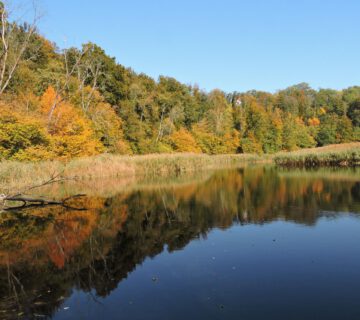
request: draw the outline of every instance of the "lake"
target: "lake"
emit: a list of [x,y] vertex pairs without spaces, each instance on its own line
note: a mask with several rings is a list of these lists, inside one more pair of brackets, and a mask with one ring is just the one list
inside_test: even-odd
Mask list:
[[54,207],[3,213],[0,223],[0,319],[250,319],[360,319],[360,170],[354,169],[285,170],[272,166],[248,166],[242,168],[199,173],[165,179],[160,177],[144,181],[108,180],[64,184],[48,190],[62,196],[83,192],[88,196],[72,201],[73,209]]

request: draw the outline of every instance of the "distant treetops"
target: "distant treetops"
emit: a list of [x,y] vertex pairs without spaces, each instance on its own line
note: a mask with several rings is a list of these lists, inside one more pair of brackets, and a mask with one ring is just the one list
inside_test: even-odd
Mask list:
[[143,74],[139,74],[119,64],[99,47],[91,43],[84,44],[81,49],[75,48],[61,50],[38,34],[31,25],[20,26],[7,21],[7,15],[2,14],[1,23],[6,40],[0,43],[0,122],[0,159],[35,160],[95,155],[104,152],[123,154],[134,154],[184,152],[215,154],[226,153],[272,153],[282,150],[290,150],[360,140],[360,87],[356,86],[339,91],[328,89],[314,90],[304,83],[279,91],[274,94],[257,91],[225,93],[216,89],[208,93],[195,86],[185,85],[172,78],[162,76],[156,81]]

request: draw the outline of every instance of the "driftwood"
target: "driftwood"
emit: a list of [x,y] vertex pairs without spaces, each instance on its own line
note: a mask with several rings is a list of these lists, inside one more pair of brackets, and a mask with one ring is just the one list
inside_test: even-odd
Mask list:
[[[2,210],[9,210],[22,209],[31,207],[48,206],[52,206],[56,205],[75,210],[85,210],[85,208],[77,208],[69,206],[67,203],[69,200],[85,196],[85,194],[79,194],[71,196],[61,200],[57,200],[49,199],[42,197],[36,197],[25,195],[29,191],[38,188],[51,184],[64,181],[68,179],[62,178],[59,173],[58,175],[53,174],[50,179],[38,185],[31,186],[22,191],[12,195],[0,194],[0,210],[2,205]],[[12,202],[18,202],[22,204],[18,206],[8,206],[4,205],[9,201]]]

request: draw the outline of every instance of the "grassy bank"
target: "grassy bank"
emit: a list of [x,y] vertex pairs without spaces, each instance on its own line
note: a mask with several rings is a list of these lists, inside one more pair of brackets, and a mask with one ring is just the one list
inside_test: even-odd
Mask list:
[[8,193],[9,191],[20,190],[28,186],[41,184],[55,174],[61,173],[62,177],[79,181],[83,180],[101,178],[120,178],[124,181],[133,177],[149,178],[163,176],[176,176],[186,173],[199,172],[214,169],[236,167],[250,162],[269,162],[273,160],[277,165],[287,167],[345,166],[351,166],[360,165],[360,142],[337,145],[332,145],[314,149],[303,149],[295,152],[281,153],[271,156],[260,156],[245,154],[211,156],[203,154],[191,154],[187,153],[177,154],[156,154],[140,156],[122,156],[105,154],[93,157],[73,159],[67,162],[58,161],[28,162],[4,161],[0,162],[0,193]]
[[0,162],[0,192],[6,192],[6,189],[14,190],[41,183],[47,180],[55,173],[60,173],[65,178],[80,180],[91,179],[95,178],[132,177],[140,175],[144,177],[154,177],[164,175],[177,175],[189,172],[196,172],[209,169],[233,167],[237,166],[246,162],[266,161],[266,158],[261,158],[257,156],[244,154],[232,155],[220,155],[212,156],[200,154],[158,154],[139,156],[121,156],[106,154],[100,156],[75,159],[68,162],[54,161],[34,162],[22,162],[8,161]]
[[288,167],[307,167],[330,166],[355,166],[360,165],[360,142],[354,142],[356,143],[351,143],[335,145],[331,145],[323,147],[311,149],[304,149],[293,152],[284,153],[284,152],[275,155],[274,160],[277,165]]

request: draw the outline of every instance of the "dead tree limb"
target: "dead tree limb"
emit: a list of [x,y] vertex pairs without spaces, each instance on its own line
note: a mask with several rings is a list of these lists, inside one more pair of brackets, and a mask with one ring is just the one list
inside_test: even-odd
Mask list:
[[3,200],[5,200],[8,198],[24,195],[29,191],[52,184],[65,181],[65,180],[69,180],[68,179],[61,176],[63,172],[57,173],[54,172],[51,176],[49,180],[45,181],[40,184],[31,186],[24,189],[15,194],[5,196]]
[[[35,197],[25,194],[31,190],[32,190],[48,185],[64,181],[69,180],[61,176],[62,173],[53,173],[50,179],[40,184],[29,187],[15,194],[9,195],[0,195],[0,204],[2,204],[2,210],[9,210],[22,209],[32,207],[47,206],[51,206],[56,205],[61,206],[65,208],[77,210],[86,210],[83,208],[77,208],[69,206],[67,203],[69,200],[85,196],[85,194],[79,194],[71,196],[61,200],[57,200],[49,199],[39,196],[40,197]],[[6,202],[19,202],[23,204],[16,206],[6,206]]]
[[67,204],[69,200],[85,196],[85,194],[78,194],[66,198],[62,200],[55,200],[38,197],[38,198],[19,195],[18,195],[11,197],[6,197],[3,201],[20,202],[23,204],[19,206],[5,206],[4,209],[5,211],[14,210],[27,208],[34,207],[52,206],[56,205],[61,206],[68,209],[79,210],[87,210],[84,208],[79,208],[73,207]]

